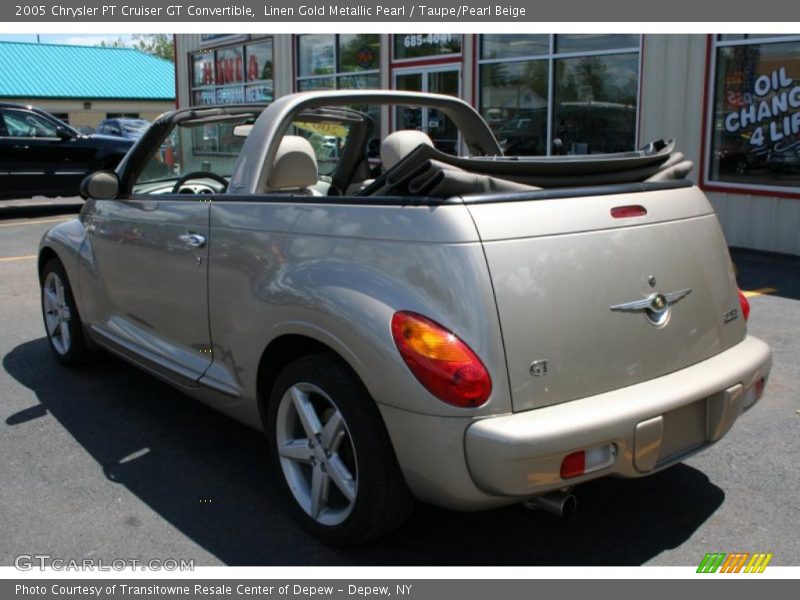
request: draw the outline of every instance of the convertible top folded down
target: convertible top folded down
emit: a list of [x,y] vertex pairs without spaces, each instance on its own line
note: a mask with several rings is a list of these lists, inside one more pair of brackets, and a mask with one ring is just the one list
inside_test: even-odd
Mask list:
[[674,149],[674,141],[657,141],[638,151],[621,153],[580,156],[533,157],[458,157],[446,154],[430,146],[420,145],[392,168],[359,193],[362,195],[408,195],[444,198],[460,195],[495,192],[521,192],[564,187],[579,187],[631,183],[671,181],[685,179],[694,165]]

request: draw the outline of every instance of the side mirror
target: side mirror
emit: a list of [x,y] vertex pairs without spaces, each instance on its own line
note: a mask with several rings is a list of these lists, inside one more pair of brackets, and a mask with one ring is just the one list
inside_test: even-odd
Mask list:
[[69,140],[73,139],[74,135],[70,131],[63,127],[60,126],[56,128],[56,133],[58,138],[63,141]]
[[80,196],[86,200],[90,199],[101,200],[108,200],[116,198],[119,192],[119,179],[116,173],[112,171],[97,171],[84,178],[80,187]]

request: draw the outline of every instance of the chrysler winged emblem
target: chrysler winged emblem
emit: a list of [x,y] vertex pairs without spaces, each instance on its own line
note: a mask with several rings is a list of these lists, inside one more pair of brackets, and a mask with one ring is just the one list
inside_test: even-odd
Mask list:
[[691,288],[675,291],[664,294],[658,293],[654,293],[643,299],[633,301],[610,306],[610,310],[617,312],[643,312],[650,323],[656,326],[662,326],[666,324],[670,315],[670,307],[692,292]]

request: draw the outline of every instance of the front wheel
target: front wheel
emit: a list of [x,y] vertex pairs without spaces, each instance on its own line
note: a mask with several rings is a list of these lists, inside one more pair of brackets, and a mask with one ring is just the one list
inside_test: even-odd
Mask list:
[[318,354],[300,359],[284,369],[273,387],[268,414],[271,456],[274,469],[281,479],[284,493],[299,520],[318,537],[335,544],[361,543],[385,535],[402,523],[412,509],[413,501],[404,481],[376,405],[356,377],[331,354]]
[[83,327],[66,273],[59,259],[53,258],[46,263],[41,273],[41,300],[44,323],[50,346],[57,360],[68,366],[74,366],[86,361],[89,355],[83,331]]

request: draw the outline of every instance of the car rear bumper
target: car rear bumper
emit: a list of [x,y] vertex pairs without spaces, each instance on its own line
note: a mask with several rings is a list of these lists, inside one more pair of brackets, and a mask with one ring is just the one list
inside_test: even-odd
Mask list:
[[[464,444],[468,470],[477,488],[488,495],[525,498],[604,476],[638,477],[655,472],[717,441],[724,436],[749,404],[755,384],[768,376],[771,364],[770,346],[748,335],[742,342],[722,353],[685,369],[635,385],[582,399],[524,412],[477,420],[466,429]],[[566,479],[561,476],[562,460],[569,454],[583,449],[606,448],[614,449],[609,463],[593,472]]]

